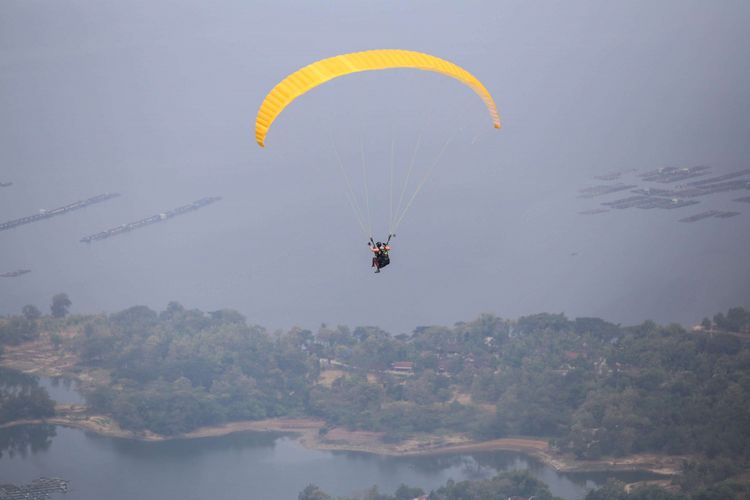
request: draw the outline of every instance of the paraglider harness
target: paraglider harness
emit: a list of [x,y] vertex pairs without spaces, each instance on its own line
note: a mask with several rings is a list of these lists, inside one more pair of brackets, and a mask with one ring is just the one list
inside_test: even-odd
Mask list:
[[390,258],[388,252],[386,248],[390,242],[391,238],[395,236],[394,234],[389,234],[386,243],[378,246],[371,237],[368,245],[375,254],[373,257],[372,267],[376,267],[376,273],[381,268],[385,267],[390,264]]

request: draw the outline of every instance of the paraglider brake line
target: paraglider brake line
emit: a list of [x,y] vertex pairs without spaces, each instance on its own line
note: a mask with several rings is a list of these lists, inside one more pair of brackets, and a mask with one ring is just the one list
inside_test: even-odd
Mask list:
[[[386,241],[386,245],[390,242],[392,238],[396,237],[396,234],[390,233],[392,234],[388,234],[388,237]],[[368,245],[375,246],[375,242],[372,236],[370,236],[369,240]]]

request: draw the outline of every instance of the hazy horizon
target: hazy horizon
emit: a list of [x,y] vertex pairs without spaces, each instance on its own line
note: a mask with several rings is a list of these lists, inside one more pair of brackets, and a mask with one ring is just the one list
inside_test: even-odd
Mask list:
[[[0,7],[0,181],[14,184],[0,189],[0,223],[106,192],[122,193],[118,198],[58,217],[0,232],[0,273],[30,268],[31,274],[0,280],[0,314],[17,313],[28,302],[46,310],[53,294],[67,292],[75,313],[112,312],[139,304],[162,310],[172,300],[206,311],[232,307],[268,329],[327,324],[376,325],[396,334],[424,325],[468,321],[485,312],[512,319],[539,311],[600,318],[629,325],[647,320],[691,324],[730,307],[750,305],[748,205],[731,200],[748,194],[747,190],[702,197],[699,205],[673,210],[617,210],[588,217],[577,213],[620,196],[580,200],[578,189],[604,183],[592,177],[619,170],[711,165],[715,176],[748,168],[750,119],[749,3],[674,1],[609,4],[587,1],[538,5],[517,2],[407,3],[224,2],[219,6],[196,2],[4,2]],[[373,72],[335,80],[296,100],[273,125],[264,150],[255,145],[253,126],[262,97],[285,75],[322,57],[372,48],[401,48],[427,52],[457,63],[477,76],[495,97],[504,125],[496,132],[479,97],[451,79],[418,71]],[[416,168],[427,169],[443,145],[461,128],[398,230],[390,267],[373,276],[365,240],[347,203],[328,137],[332,135],[353,175],[360,173],[360,149],[365,148],[375,238],[385,237],[390,206],[388,180],[392,140],[401,176],[407,170],[417,137],[423,135]],[[209,195],[224,199],[193,213],[90,245],[79,243],[80,237],[183,205]],[[709,209],[742,211],[737,217],[680,224],[678,219]]]

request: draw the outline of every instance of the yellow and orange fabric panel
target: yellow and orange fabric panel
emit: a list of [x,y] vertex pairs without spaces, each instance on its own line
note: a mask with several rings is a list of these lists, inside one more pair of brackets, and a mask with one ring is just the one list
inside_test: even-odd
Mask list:
[[273,88],[265,98],[258,112],[256,120],[256,140],[259,146],[264,146],[266,136],[274,120],[291,102],[311,89],[335,78],[357,72],[398,68],[411,68],[435,72],[454,78],[468,86],[481,97],[489,111],[495,128],[500,128],[500,118],[492,96],[480,81],[470,73],[457,65],[443,59],[423,53],[405,50],[387,50],[371,50],[340,55],[318,61],[302,68],[288,76]]

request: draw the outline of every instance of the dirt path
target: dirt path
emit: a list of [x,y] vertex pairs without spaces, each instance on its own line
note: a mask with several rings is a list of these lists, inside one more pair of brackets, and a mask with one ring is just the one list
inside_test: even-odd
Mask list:
[[53,377],[59,377],[71,373],[78,360],[76,356],[54,347],[47,334],[42,334],[38,340],[28,342],[15,346],[8,345],[4,347],[4,351],[1,366],[32,374]]

